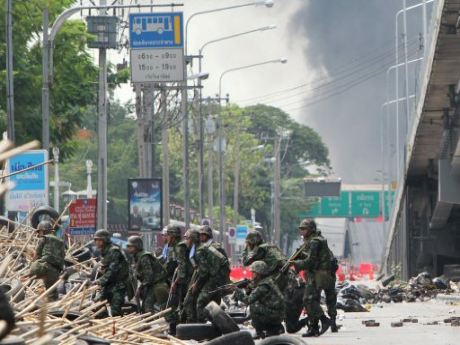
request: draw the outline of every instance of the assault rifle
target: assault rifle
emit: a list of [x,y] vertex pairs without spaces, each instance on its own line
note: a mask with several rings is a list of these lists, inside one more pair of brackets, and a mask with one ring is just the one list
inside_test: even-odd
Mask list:
[[296,260],[301,254],[306,247],[308,243],[304,243],[303,245],[299,247],[295,253],[289,258],[279,271],[279,272],[275,278],[275,281],[279,280],[282,275],[287,271],[292,264],[292,261]]
[[238,288],[246,288],[251,282],[252,281],[246,278],[245,279],[235,282],[223,285],[218,287],[214,290],[208,292],[209,294],[213,294],[217,292],[224,291],[228,290],[230,287],[234,286]]

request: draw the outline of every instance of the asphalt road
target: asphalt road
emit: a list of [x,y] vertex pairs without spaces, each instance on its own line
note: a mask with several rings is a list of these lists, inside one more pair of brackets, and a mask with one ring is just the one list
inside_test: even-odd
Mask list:
[[[340,313],[339,317],[344,319],[338,322],[342,327],[336,335],[329,331],[320,337],[316,338],[305,338],[309,344],[328,345],[348,345],[352,344],[361,345],[454,345],[460,344],[460,327],[453,327],[448,323],[443,323],[444,319],[454,316],[460,317],[460,302],[455,305],[435,301],[392,304],[383,304],[381,308],[374,305],[370,312],[364,313]],[[398,321],[404,318],[417,318],[419,323],[404,323],[403,327],[397,328],[391,327],[391,323]],[[367,327],[361,322],[370,319],[380,322],[380,327]],[[428,322],[438,321],[439,325],[427,325]]]

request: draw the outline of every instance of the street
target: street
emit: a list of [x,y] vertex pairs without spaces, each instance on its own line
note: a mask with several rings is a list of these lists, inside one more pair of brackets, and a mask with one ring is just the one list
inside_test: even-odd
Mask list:
[[[458,338],[460,334],[460,327],[454,327],[449,323],[444,323],[443,320],[454,316],[460,316],[460,304],[450,305],[432,300],[427,302],[383,304],[381,308],[373,305],[369,313],[340,313],[338,318],[343,321],[337,322],[342,325],[339,333],[334,334],[329,331],[319,338],[311,338],[307,340],[307,344],[330,345],[370,345],[397,345],[406,344],[429,345],[451,345],[458,344]],[[417,318],[419,323],[403,323],[403,327],[391,327],[391,323],[399,321],[405,318]],[[361,322],[372,319],[380,323],[380,327],[367,327]],[[438,325],[429,325],[427,324],[438,320]]]

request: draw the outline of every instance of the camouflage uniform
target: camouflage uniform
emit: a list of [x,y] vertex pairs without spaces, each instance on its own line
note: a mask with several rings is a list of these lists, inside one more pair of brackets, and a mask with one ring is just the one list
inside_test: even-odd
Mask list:
[[[296,333],[305,325],[305,321],[299,321],[300,316],[303,308],[302,301],[304,288],[305,284],[298,274],[291,270],[287,270],[283,275],[278,274],[287,261],[287,258],[277,246],[262,242],[258,244],[251,250],[246,246],[243,252],[243,266],[249,266],[254,262],[259,260],[265,262],[267,266],[267,270],[266,275],[272,277],[284,295],[286,306],[286,316],[285,320],[286,326],[286,330],[290,333]],[[251,237],[260,238],[259,242],[263,241],[261,235],[252,230],[247,240],[251,241]]]
[[318,320],[328,319],[325,316],[320,304],[321,291],[325,290],[328,308],[328,314],[335,319],[336,313],[335,271],[333,271],[332,265],[334,257],[328,246],[327,241],[316,228],[305,240],[306,245],[299,259],[293,262],[297,270],[305,270],[305,275],[307,278],[307,283],[304,295],[304,305],[307,310],[308,314],[311,319],[311,325],[317,328]]
[[101,252],[101,267],[100,271],[103,275],[95,282],[102,287],[102,292],[99,299],[106,299],[110,303],[112,316],[122,316],[122,309],[127,291],[127,281],[129,277],[129,265],[126,258],[119,247],[109,242]]
[[206,320],[204,309],[208,303],[215,299],[220,299],[220,294],[211,294],[208,292],[215,290],[216,288],[229,280],[229,265],[228,258],[214,247],[201,244],[197,249],[195,255],[192,259],[195,263],[196,277],[196,282],[199,292],[196,298],[196,317],[198,322],[205,322]]
[[[54,233],[50,233],[41,238],[37,246],[35,254],[36,260],[31,264],[29,276],[35,276],[42,279],[47,290],[58,281],[60,273],[64,267],[65,250],[65,246],[63,241],[54,235]],[[53,301],[58,299],[58,293],[56,289],[50,293],[48,298]],[[44,229],[40,229],[41,225],[39,224],[39,231]]]
[[140,297],[142,300],[142,312],[146,313],[150,312],[154,312],[154,305],[157,304],[161,307],[164,307],[167,301],[169,292],[169,288],[166,282],[166,272],[159,262],[150,252],[140,251],[134,255],[136,277],[142,285],[139,286],[140,292]]
[[[250,307],[250,311],[251,321],[258,335],[262,335],[266,331],[268,335],[275,335],[284,332],[282,325],[285,312],[285,306],[284,297],[277,285],[270,276],[266,276],[258,281],[253,281],[253,285],[251,293],[247,296],[241,289],[237,289],[235,293],[235,298],[240,301],[246,304]],[[260,261],[255,261],[251,267],[261,263],[264,263]]]
[[175,333],[175,326],[179,320],[177,309],[181,306],[186,293],[188,284],[189,284],[193,269],[188,259],[189,253],[185,242],[181,241],[172,246],[165,245],[163,252],[164,265],[167,273],[167,278],[172,284],[176,281],[177,286],[175,291],[169,297],[169,302],[168,307],[172,307],[172,311],[166,318],[171,326],[171,333]]

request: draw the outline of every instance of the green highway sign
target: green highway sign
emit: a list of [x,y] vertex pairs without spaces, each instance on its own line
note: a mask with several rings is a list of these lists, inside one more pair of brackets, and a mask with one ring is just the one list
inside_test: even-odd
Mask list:
[[381,192],[375,191],[365,191],[361,192],[353,191],[352,194],[352,200],[351,217],[360,217],[375,218],[380,216]]
[[[353,218],[357,217],[368,218],[378,218],[381,214],[381,191],[342,191],[340,197],[324,197],[317,200],[308,211],[298,215],[302,218],[308,217],[329,218]],[[385,215],[389,215],[390,205],[394,199],[395,195],[394,191],[389,192],[385,190]]]

